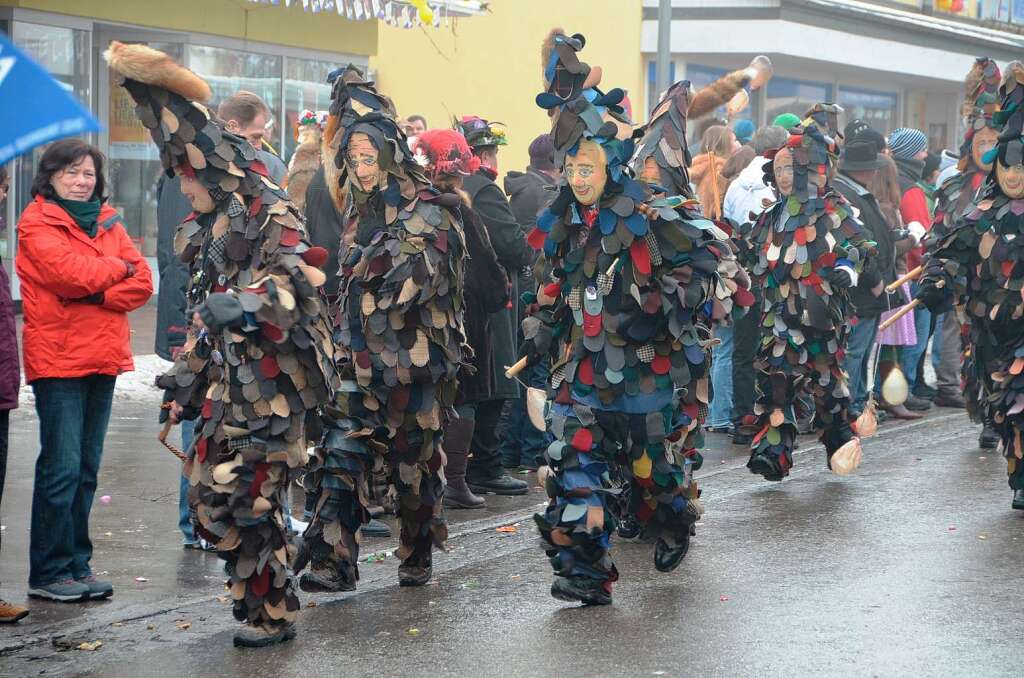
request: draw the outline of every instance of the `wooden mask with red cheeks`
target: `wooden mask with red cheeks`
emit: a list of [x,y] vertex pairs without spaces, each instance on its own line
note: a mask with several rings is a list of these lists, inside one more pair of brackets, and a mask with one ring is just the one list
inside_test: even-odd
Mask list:
[[996,160],[996,177],[1000,188],[1005,195],[1012,199],[1021,199],[1024,195],[1024,165],[1018,164],[1008,167],[1001,162]]
[[352,134],[349,140],[346,155],[346,161],[350,174],[350,180],[354,181],[363,192],[370,193],[380,184],[379,152],[370,139],[369,135],[359,132]]

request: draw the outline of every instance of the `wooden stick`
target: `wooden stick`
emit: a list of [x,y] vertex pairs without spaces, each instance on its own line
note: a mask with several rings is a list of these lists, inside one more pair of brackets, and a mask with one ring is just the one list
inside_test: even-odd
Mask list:
[[913,269],[885,287],[886,292],[893,292],[904,284],[917,279],[923,272],[923,265],[920,265]]
[[881,323],[878,327],[878,331],[883,331],[905,315],[911,312],[916,308],[921,305],[921,299],[913,299],[907,304],[898,309],[894,314]]
[[514,364],[506,368],[505,374],[506,378],[513,378],[518,375],[521,371],[527,367],[528,363],[528,357],[522,357]]

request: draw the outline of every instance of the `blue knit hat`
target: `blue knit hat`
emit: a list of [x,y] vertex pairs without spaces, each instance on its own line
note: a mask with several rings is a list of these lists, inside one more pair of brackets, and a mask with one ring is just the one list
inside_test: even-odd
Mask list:
[[926,135],[920,130],[909,128],[898,128],[891,133],[889,137],[888,143],[891,153],[894,158],[903,159],[907,160],[912,159],[922,151],[926,150],[928,142]]
[[734,134],[741,144],[746,144],[750,142],[755,130],[755,126],[753,122],[746,119],[739,119],[734,123],[733,128]]

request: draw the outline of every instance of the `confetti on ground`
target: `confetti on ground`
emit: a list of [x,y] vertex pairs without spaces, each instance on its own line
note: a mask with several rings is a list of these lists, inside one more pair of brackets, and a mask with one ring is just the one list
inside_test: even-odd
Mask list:
[[957,528],[955,525],[951,525],[948,527],[948,531],[952,532],[957,530]]
[[176,626],[179,630],[187,630],[191,628],[191,623],[186,621],[184,621],[177,623]]
[[150,623],[148,624],[147,625],[147,630],[154,630],[155,628],[155,624],[151,623]]
[[987,539],[987,535],[983,534],[981,534],[977,537],[981,540],[985,540]]
[[726,595],[724,595],[720,596],[720,602],[725,602],[730,600],[730,597]]
[[114,622],[110,625],[113,627],[123,627],[126,625],[122,622]]
[[306,606],[308,608],[313,608],[317,607],[317,603],[314,601],[309,601]]
[[512,525],[499,526],[501,527],[496,528],[496,531],[500,533],[516,533],[518,530],[518,528]]
[[76,650],[91,651],[95,651],[102,647],[103,642],[98,640],[97,641],[83,642],[76,646]]
[[140,576],[136,576],[134,581],[144,583],[149,581],[149,579],[145,577]]
[[103,504],[107,505],[111,503],[111,496],[109,495],[104,495],[100,497],[100,502]]
[[517,580],[521,578],[521,575],[515,574],[517,575],[510,575],[510,579],[515,580]]
[[406,632],[411,636],[416,636],[420,634],[420,630],[417,628],[411,628]]

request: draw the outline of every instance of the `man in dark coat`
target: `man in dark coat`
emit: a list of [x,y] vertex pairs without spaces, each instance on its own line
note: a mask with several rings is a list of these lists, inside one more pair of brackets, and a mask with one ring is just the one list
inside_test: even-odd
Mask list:
[[896,279],[894,234],[877,201],[868,188],[884,161],[880,156],[879,134],[867,126],[856,129],[848,138],[840,160],[839,173],[833,184],[858,212],[867,236],[877,244],[877,254],[868,260],[856,286],[850,290],[850,298],[854,306],[857,320],[850,333],[843,368],[848,374],[852,410],[861,412],[867,401],[866,368],[877,330],[880,315],[890,309],[884,286]]
[[339,265],[338,258],[343,229],[343,221],[336,208],[328,190],[322,165],[316,172],[311,180],[306,193],[305,215],[308,235],[311,244],[326,248],[329,254],[323,269],[328,279],[322,288],[332,301],[336,298],[339,284]]
[[[538,214],[551,203],[557,193],[554,189],[561,175],[555,157],[555,148],[549,134],[541,134],[529,146],[530,163],[525,172],[509,171],[504,180],[505,191],[509,197],[511,210],[525,237],[535,227]],[[525,396],[507,401],[503,418],[501,452],[502,463],[509,468],[521,467],[535,469],[549,442],[548,436],[534,427],[528,419]],[[536,283],[530,269],[525,267],[520,270],[517,282],[518,292],[514,300],[516,315],[516,328],[520,326],[524,314],[521,293],[534,290]],[[519,377],[531,386],[544,388],[546,366],[540,364],[523,371]],[[521,330],[516,337],[521,341]]]
[[[503,471],[500,453],[499,421],[506,400],[520,397],[520,389],[517,382],[504,376],[504,367],[516,363],[517,355],[515,309],[511,306],[490,316],[489,325],[494,370],[493,391],[485,398],[476,401],[476,424],[472,445],[473,455],[468,466],[466,479],[471,489],[478,494],[488,492],[507,495],[524,494],[528,491],[527,483],[510,477]],[[533,255],[504,194],[496,183],[498,146],[506,143],[503,128],[478,117],[465,116],[454,126],[466,139],[481,162],[479,172],[465,178],[463,188],[469,194],[473,208],[483,221],[498,259],[513,283],[512,297],[518,297],[515,283],[520,269],[530,263]]]

